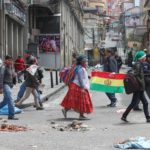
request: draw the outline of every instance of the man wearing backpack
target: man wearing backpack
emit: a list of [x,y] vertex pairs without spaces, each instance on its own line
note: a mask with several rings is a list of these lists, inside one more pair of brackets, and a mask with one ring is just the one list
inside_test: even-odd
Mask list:
[[128,122],[127,119],[126,119],[131,110],[136,106],[140,99],[141,101],[142,102],[145,116],[147,122],[150,122],[150,118],[148,108],[148,104],[147,99],[146,99],[144,94],[145,86],[144,73],[143,62],[145,61],[146,57],[146,55],[144,51],[140,51],[136,53],[137,61],[133,66],[133,71],[135,76],[139,82],[140,86],[140,89],[136,90],[138,91],[133,92],[133,95],[132,100],[130,104],[127,108],[125,112],[123,114],[121,118],[121,120],[126,121],[124,122]]
[[[115,52],[114,51],[109,49],[109,50],[106,51],[106,56],[104,62],[104,66],[103,71],[107,72],[118,73],[118,67],[117,62],[115,58]],[[110,100],[112,102],[106,106],[110,107],[116,107],[117,98],[115,97],[115,93],[106,93],[106,94]]]

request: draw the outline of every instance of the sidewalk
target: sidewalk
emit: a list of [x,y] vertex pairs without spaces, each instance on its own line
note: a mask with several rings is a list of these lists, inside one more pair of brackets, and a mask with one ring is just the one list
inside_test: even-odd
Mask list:
[[[44,77],[42,81],[43,86],[42,87],[41,89],[43,93],[41,96],[43,102],[44,101],[48,100],[49,97],[56,93],[64,87],[65,87],[65,85],[62,81],[60,84],[59,73],[58,74],[58,85],[56,85],[56,76],[55,71],[52,72],[53,76],[53,80],[54,86],[55,87],[51,88],[50,71],[44,71]],[[12,92],[13,94],[13,99],[16,100],[17,96],[21,83],[17,83],[13,88]],[[33,105],[34,100],[32,95],[30,95],[30,97],[22,103],[26,105],[27,103],[29,107],[32,103]],[[0,97],[0,102],[3,98],[3,94],[1,94]]]

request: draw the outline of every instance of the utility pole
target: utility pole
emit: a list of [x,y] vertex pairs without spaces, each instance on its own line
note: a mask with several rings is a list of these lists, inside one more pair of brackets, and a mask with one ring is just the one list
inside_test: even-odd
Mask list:
[[95,31],[93,27],[92,29],[92,34],[93,46],[93,50],[95,46]]

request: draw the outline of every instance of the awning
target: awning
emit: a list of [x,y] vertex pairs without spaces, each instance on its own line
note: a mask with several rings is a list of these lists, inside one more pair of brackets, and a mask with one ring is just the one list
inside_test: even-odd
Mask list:
[[94,49],[91,48],[84,48],[85,51],[90,51]]
[[98,9],[97,8],[87,7],[83,7],[84,14],[85,13],[98,13]]

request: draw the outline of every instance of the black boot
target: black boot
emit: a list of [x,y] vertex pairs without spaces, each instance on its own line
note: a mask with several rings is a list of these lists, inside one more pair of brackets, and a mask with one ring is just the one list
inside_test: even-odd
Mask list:
[[127,117],[122,116],[121,119],[122,121],[127,122],[128,122],[126,118]]

